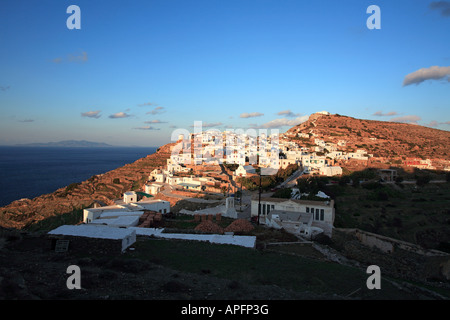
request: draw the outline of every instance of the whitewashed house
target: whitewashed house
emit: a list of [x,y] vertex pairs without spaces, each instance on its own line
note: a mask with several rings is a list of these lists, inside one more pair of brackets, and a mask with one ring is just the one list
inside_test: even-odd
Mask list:
[[[266,221],[272,225],[274,217],[272,216],[268,218],[269,214],[273,211],[278,211],[278,213],[284,213],[288,217],[293,217],[289,214],[296,213],[293,216],[300,217],[300,214],[312,214],[312,221],[310,227],[310,231],[316,233],[322,232],[326,235],[331,237],[335,217],[334,200],[326,199],[323,201],[301,200],[278,198],[273,198],[263,197],[261,200],[261,211],[259,219],[261,224],[266,224]],[[258,215],[259,201],[258,197],[253,197],[251,203],[251,216],[257,219]]]
[[300,235],[304,237],[309,238],[313,235],[313,230],[312,224],[313,220],[313,216],[311,213],[291,212],[281,211],[277,210],[273,210],[267,215],[265,223],[268,227],[271,227],[277,229],[284,229],[291,233]]
[[137,202],[137,196],[136,192],[133,191],[129,191],[124,193],[123,198],[124,203],[129,204],[127,203]]
[[154,181],[160,183],[164,183],[165,181],[166,174],[164,171],[164,170],[157,168],[158,169],[154,169],[149,176],[149,180]]
[[252,166],[250,165],[244,166],[240,165],[235,171],[235,176],[238,176],[245,177],[249,174],[254,174],[256,173],[256,169]]
[[329,176],[342,175],[342,168],[339,166],[325,166],[327,167],[322,167],[319,169],[319,173],[322,175]]
[[[170,202],[162,200],[156,199],[143,199],[142,201],[136,202],[121,205],[117,205],[107,206],[96,208],[88,208],[83,210],[83,223],[87,224],[91,223],[97,219],[114,219],[122,217],[139,217],[143,214],[145,210],[148,210],[163,213],[161,214],[170,213]],[[124,220],[120,221],[124,223]]]
[[151,184],[146,184],[144,188],[145,193],[153,195],[155,195],[162,191],[163,186],[162,184],[153,183]]
[[353,152],[347,153],[348,160],[349,159],[364,160],[368,160],[368,157],[365,152],[367,151],[365,151],[357,150],[357,152]]
[[100,225],[63,225],[48,232],[49,235],[63,238],[75,239],[74,242],[78,238],[89,238],[98,239],[104,241],[109,241],[117,243],[118,252],[124,252],[129,247],[136,242],[136,232],[137,231],[125,228],[118,228]]

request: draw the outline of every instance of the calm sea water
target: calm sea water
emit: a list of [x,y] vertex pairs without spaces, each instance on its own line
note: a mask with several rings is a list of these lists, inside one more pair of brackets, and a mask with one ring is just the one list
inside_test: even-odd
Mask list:
[[49,193],[75,182],[81,182],[97,174],[101,174],[137,160],[155,152],[157,148],[59,148],[21,147],[0,147],[0,207],[22,198],[32,198]]

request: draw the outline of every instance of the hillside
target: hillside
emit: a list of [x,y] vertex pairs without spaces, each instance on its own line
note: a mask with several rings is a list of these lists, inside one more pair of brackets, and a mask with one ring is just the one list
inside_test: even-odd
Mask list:
[[[357,119],[351,117],[338,115],[325,115],[316,113],[310,116],[309,120],[288,130],[285,134],[293,139],[299,139],[304,143],[313,143],[314,139],[322,139],[326,142],[336,143],[340,140],[347,141],[342,151],[352,152],[359,148],[367,150],[367,152],[377,158],[388,158],[394,160],[405,160],[406,158],[439,159],[450,160],[450,151],[448,147],[450,144],[450,132],[411,124],[369,120]],[[299,138],[298,133],[310,134],[310,138]]]
[[175,144],[167,144],[159,149],[153,154],[129,164],[106,173],[95,175],[83,182],[75,182],[64,188],[61,188],[52,193],[39,196],[33,199],[26,199],[15,201],[7,206],[0,208],[0,227],[13,228],[21,229],[48,218],[82,209],[90,206],[96,201],[100,201],[107,204],[113,204],[112,200],[120,197],[125,192],[141,186],[153,169],[166,164],[166,159],[170,158],[172,148]]

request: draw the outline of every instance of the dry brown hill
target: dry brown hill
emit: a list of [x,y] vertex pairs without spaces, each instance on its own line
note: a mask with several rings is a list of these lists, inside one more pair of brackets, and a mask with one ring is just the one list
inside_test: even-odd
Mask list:
[[315,138],[319,138],[325,140],[325,142],[332,142],[336,143],[340,140],[344,140],[347,142],[344,150],[349,151],[354,151],[359,148],[365,149],[376,157],[381,157],[405,159],[406,158],[441,159],[450,160],[450,132],[412,124],[390,122],[359,119],[336,114],[332,115],[313,114],[307,121],[288,130],[286,133],[294,139],[299,139],[297,133],[310,133],[316,135],[306,139],[300,139],[307,144],[313,143]]

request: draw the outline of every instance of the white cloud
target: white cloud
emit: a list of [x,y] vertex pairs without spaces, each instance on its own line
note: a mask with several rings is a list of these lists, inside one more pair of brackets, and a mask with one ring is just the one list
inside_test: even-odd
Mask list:
[[122,118],[126,118],[132,116],[124,112],[119,112],[109,116],[109,118],[113,119]]
[[394,111],[386,113],[383,114],[381,111],[378,111],[376,112],[372,115],[377,116],[391,116],[398,115],[398,113]]
[[158,106],[158,104],[150,102],[145,102],[147,103],[139,104],[137,105],[141,107],[146,106]]
[[406,123],[417,124],[417,121],[421,120],[421,117],[420,117],[416,115],[408,115],[406,116],[396,117],[389,120],[391,122],[397,122]]
[[265,114],[257,112],[253,112],[251,113],[242,113],[240,116],[240,118],[246,118],[257,117],[262,116]]
[[163,113],[165,112],[164,107],[159,106],[153,109],[153,110],[146,113],[146,114],[150,114],[154,115]]
[[295,114],[288,109],[288,110],[281,111],[277,113],[277,115],[289,117],[299,117],[302,115],[299,113]]
[[159,128],[155,128],[151,126],[145,126],[141,127],[137,127],[133,129],[142,130],[160,130]]
[[305,115],[304,116],[298,117],[294,119],[285,119],[287,118],[275,119],[270,121],[264,124],[257,126],[253,126],[253,128],[264,128],[268,129],[271,128],[277,128],[286,127],[284,126],[292,127],[300,124],[308,120],[309,116]]
[[436,127],[442,125],[450,125],[450,121],[443,122],[439,122],[435,120],[433,120],[428,124],[427,125],[427,126],[432,127]]
[[96,118],[97,119],[101,117],[102,116],[98,114],[102,111],[99,110],[97,111],[90,111],[82,113],[81,114],[82,117]]
[[[214,127],[218,127],[223,125],[223,123],[221,122],[207,123],[209,122],[202,122],[202,125],[201,123],[202,128]],[[194,125],[191,125],[191,127],[194,127]]]
[[164,122],[159,120],[154,119],[156,120],[147,121],[143,122],[149,124],[155,124],[166,123],[168,122]]
[[405,76],[403,83],[403,86],[414,84],[418,85],[419,84],[427,80],[446,80],[450,83],[450,66],[444,67],[437,66],[433,66],[429,68],[422,68]]

